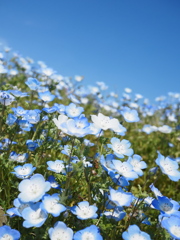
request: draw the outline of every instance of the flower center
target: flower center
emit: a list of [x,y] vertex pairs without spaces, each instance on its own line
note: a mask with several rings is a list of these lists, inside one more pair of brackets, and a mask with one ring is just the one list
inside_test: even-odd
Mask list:
[[13,240],[13,237],[12,236],[8,234],[4,234],[0,239],[1,240]]

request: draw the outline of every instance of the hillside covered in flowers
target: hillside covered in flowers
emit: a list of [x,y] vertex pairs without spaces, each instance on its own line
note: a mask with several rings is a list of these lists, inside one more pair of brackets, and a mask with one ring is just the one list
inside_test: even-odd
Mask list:
[[31,58],[24,58],[6,48],[4,52],[0,52],[0,217],[0,240],[29,240],[33,239],[70,240],[133,240],[157,240],[180,239],[180,173],[179,169],[180,157],[180,93],[169,92],[166,96],[157,97],[154,105],[141,94],[135,94],[130,88],[122,89],[120,97],[114,92],[108,91],[108,86],[103,82],[98,82],[93,86],[84,85],[83,76],[65,77],[56,72],[41,61],[35,63]]

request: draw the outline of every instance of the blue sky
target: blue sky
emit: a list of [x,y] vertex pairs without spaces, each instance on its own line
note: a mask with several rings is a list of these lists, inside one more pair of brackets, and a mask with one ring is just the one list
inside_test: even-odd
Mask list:
[[51,67],[59,73],[65,76],[85,75],[83,85],[95,84],[96,81],[104,81],[109,87],[109,89],[121,95],[125,87],[132,88],[134,93],[139,93],[151,100],[158,96],[165,95],[169,92],[180,92],[180,0],[50,0],[7,0],[5,1],[0,1],[0,14],[1,18],[0,27],[0,41],[25,57],[30,57],[36,61],[41,60]]

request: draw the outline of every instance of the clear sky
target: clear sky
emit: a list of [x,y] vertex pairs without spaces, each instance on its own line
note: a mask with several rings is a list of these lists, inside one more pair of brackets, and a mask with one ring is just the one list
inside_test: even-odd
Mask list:
[[134,93],[139,93],[151,100],[158,96],[165,95],[169,92],[180,92],[180,0],[5,0],[0,0],[0,41],[4,45],[11,47],[14,51],[19,52],[24,57],[30,57],[36,61],[41,60],[60,74],[66,76],[85,75],[83,85],[95,84],[96,81],[103,81],[108,85],[110,90],[114,91],[121,94],[125,87],[132,88]]

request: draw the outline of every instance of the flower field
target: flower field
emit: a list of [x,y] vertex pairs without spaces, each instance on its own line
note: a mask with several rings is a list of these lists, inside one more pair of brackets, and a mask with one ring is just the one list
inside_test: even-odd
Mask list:
[[180,239],[180,173],[179,169],[180,157],[180,93],[169,92],[166,96],[156,97],[156,104],[151,104],[146,98],[139,94],[134,94],[130,88],[123,89],[120,97],[114,92],[108,91],[108,86],[103,82],[97,82],[95,86],[85,86],[83,82],[83,76],[63,77],[40,61],[36,63],[31,59],[25,58],[6,49],[0,55],[0,240],[29,240],[33,239],[70,240],[147,240],[151,239],[158,240]]

